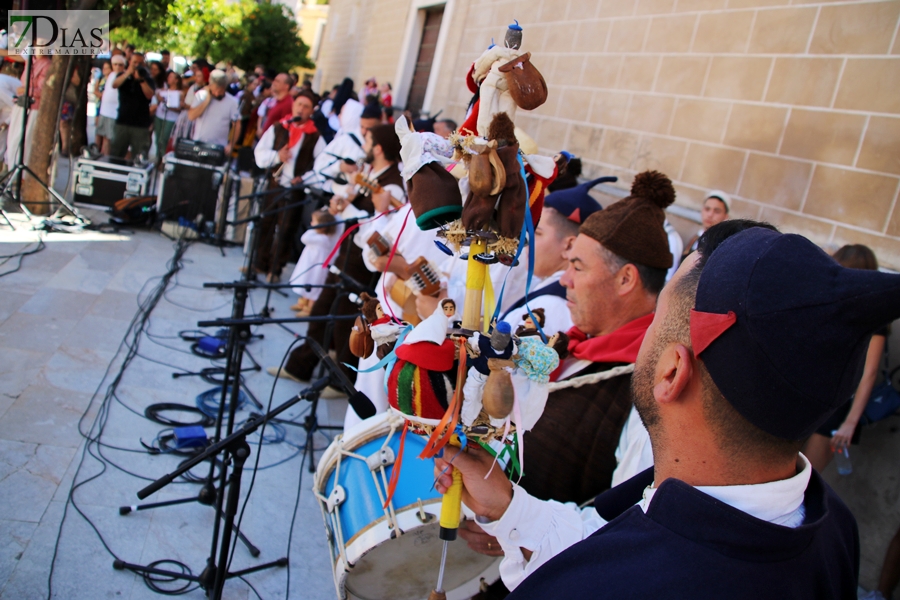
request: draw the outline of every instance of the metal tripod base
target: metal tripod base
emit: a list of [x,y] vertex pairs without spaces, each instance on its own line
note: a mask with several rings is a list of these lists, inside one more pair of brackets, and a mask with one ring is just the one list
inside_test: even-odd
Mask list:
[[[208,506],[214,507],[217,495],[217,489],[211,484],[207,483],[200,491],[197,496],[166,501],[136,505],[119,506],[119,514],[124,516],[134,512],[164,507],[196,502]],[[260,551],[240,530],[236,524],[233,524],[233,530],[240,541],[244,544],[251,556],[255,558],[260,555]]]
[[[3,186],[0,190],[0,198],[7,197],[18,203],[23,212],[30,217],[34,216],[26,207],[21,198],[21,175],[26,172],[29,175],[63,207],[77,220],[83,224],[90,224],[90,221],[80,213],[77,209],[55,190],[49,186],[39,177],[34,172],[31,168],[26,165],[20,163],[8,172],[0,179],[0,183]],[[16,191],[17,199],[11,190],[14,181],[20,181],[19,187]],[[3,217],[12,228],[12,225],[4,212]]]

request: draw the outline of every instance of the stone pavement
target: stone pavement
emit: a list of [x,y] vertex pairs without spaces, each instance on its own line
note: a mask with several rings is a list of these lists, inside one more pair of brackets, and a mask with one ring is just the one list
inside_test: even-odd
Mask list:
[[[54,551],[53,597],[72,600],[106,598],[141,599],[158,597],[135,573],[113,570],[111,552],[125,561],[142,564],[164,559],[179,560],[199,575],[209,554],[214,510],[194,502],[119,516],[118,506],[137,504],[135,493],[151,480],[176,469],[181,459],[173,455],[149,455],[141,443],[152,444],[164,426],[144,418],[143,411],[151,403],[168,402],[194,405],[196,395],[214,386],[198,377],[172,378],[172,372],[210,367],[211,361],[191,354],[177,332],[196,328],[197,320],[231,315],[231,293],[200,289],[202,282],[235,280],[243,260],[239,248],[220,250],[197,242],[184,255],[184,265],[156,307],[136,356],[122,379],[116,398],[104,407],[103,462],[84,452],[84,437],[97,416],[105,390],[126,352],[119,346],[142,299],[164,273],[174,252],[173,243],[156,232],[138,231],[112,235],[93,232],[45,235],[46,250],[24,258],[20,271],[0,278],[0,507],[0,599],[47,598],[47,580]],[[311,490],[313,478],[301,465],[299,451],[306,433],[298,427],[284,427],[285,443],[263,445],[259,466],[277,465],[259,471],[241,528],[262,552],[257,560],[239,543],[231,565],[235,571],[285,556],[298,488],[299,501],[290,549],[290,597],[319,600],[335,598],[321,512]],[[285,598],[288,569],[276,568],[226,583],[225,598],[256,598],[247,583],[252,584],[263,598]],[[277,364],[294,337],[282,328],[270,325],[263,330],[266,339],[250,344],[250,353],[263,366]],[[0,225],[0,255],[16,253],[37,236],[18,221],[16,233]],[[247,386],[260,401],[267,404],[274,380],[263,371],[246,374]],[[200,486],[178,482],[147,498],[149,502],[195,496]],[[322,401],[318,415],[323,422],[341,423],[347,401]],[[273,395],[275,404],[291,398],[302,386],[280,381]],[[271,295],[276,316],[288,316],[293,298]],[[241,494],[246,497],[257,452],[255,435]],[[252,291],[248,312],[262,308],[265,292]],[[287,418],[300,418],[311,406],[305,401],[286,412]],[[75,475],[82,484],[73,494],[80,514],[66,500]],[[330,441],[322,433],[315,436],[316,450],[323,450]],[[87,211],[97,224],[106,221],[104,214]],[[193,590],[184,598],[205,598],[203,590]],[[9,261],[0,266],[1,274],[15,265]],[[246,419],[250,411],[242,409],[237,419]]]

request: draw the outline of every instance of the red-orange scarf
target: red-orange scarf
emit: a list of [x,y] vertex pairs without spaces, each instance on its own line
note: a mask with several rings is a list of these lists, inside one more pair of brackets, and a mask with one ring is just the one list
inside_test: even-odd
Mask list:
[[[595,337],[589,337],[576,327],[572,327],[567,333],[570,339],[568,347],[570,357],[580,360],[588,360],[592,362],[613,363],[618,362],[633,363],[636,359],[646,331],[653,319],[653,312],[642,317],[635,319],[609,334]],[[555,381],[562,368],[562,362],[551,376],[551,380]]]
[[318,132],[312,119],[308,119],[302,123],[292,123],[291,121],[292,117],[287,117],[279,123],[289,131],[289,138],[288,145],[291,149],[299,142],[303,134],[310,134]]

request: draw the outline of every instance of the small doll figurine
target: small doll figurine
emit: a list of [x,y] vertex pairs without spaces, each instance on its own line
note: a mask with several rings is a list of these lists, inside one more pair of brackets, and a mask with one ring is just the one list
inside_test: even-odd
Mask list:
[[453,341],[447,338],[449,319],[455,315],[455,301],[445,298],[434,313],[415,327],[395,349],[397,359],[391,369],[387,384],[389,402],[392,407],[409,416],[430,419],[441,419],[448,407],[453,394],[454,379],[453,374],[456,346]]
[[538,336],[529,336],[519,341],[517,352],[511,359],[506,361],[494,360],[494,368],[501,366],[506,367],[514,367],[522,371],[531,380],[540,383],[548,383],[550,374],[558,367],[560,361],[568,357],[568,350],[569,336],[563,332],[556,332],[545,345]]
[[494,426],[502,426],[513,410],[515,399],[519,399],[522,423],[516,422],[516,429],[521,432],[530,430],[541,416],[549,393],[547,386],[550,374],[568,354],[568,335],[559,331],[544,344],[539,336],[527,336],[519,341],[517,352],[509,359],[488,359],[489,376],[485,377],[479,373],[475,374],[470,370],[465,389],[466,393],[461,415],[464,424],[469,425],[476,419],[483,408]]
[[363,293],[361,297],[363,301],[362,312],[368,322],[372,339],[375,346],[378,358],[381,359],[393,350],[395,342],[403,329],[405,324],[385,314],[378,299]]
[[515,336],[519,338],[530,336],[538,336],[539,333],[531,316],[533,314],[539,326],[543,328],[545,324],[545,312],[543,308],[536,308],[531,311],[531,314],[527,313],[527,312],[521,315],[523,322],[516,330]]
[[493,330],[489,336],[476,334],[476,346],[477,350],[473,349],[470,362],[473,368],[486,377],[490,372],[487,362],[491,358],[507,359],[511,357],[515,349],[511,334],[511,327],[508,323],[500,321],[494,324]]
[[454,300],[445,297],[440,303],[438,309],[414,328],[404,340],[404,344],[412,344],[425,341],[440,345],[446,340],[450,319],[456,314],[456,306]]
[[511,334],[511,327],[507,322],[496,322],[490,336],[475,334],[475,348],[467,346],[470,358],[469,362],[470,366],[464,386],[464,399],[461,411],[461,419],[465,426],[470,426],[481,412],[483,395],[485,391],[485,386],[492,372],[488,364],[491,359],[509,359],[513,354],[515,347]]

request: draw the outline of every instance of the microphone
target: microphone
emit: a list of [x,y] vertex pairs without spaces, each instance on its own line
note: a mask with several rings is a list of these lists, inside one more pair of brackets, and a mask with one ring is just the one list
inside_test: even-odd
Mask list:
[[320,392],[326,388],[327,386],[331,384],[331,376],[329,373],[328,375],[313,381],[304,389],[297,395],[303,398],[311,392]]
[[349,183],[347,179],[346,179],[341,172],[338,176],[333,176],[323,172],[317,171],[316,174],[326,179],[337,183],[341,185],[345,185]]
[[354,165],[358,162],[349,158],[331,153],[326,151],[325,153],[330,156],[334,158],[338,159],[342,161],[348,165]]
[[[348,396],[350,405],[361,419],[366,419],[376,415],[376,408],[370,399],[362,392],[356,390],[353,384],[340,368],[314,339],[308,338],[306,342],[313,350],[330,374],[329,378],[331,385],[345,392]],[[319,383],[318,379],[314,384]]]
[[370,290],[369,286],[364,285],[351,276],[345,273],[335,265],[332,265],[328,267],[329,272],[340,277],[347,285],[356,288],[356,290],[361,292]]

